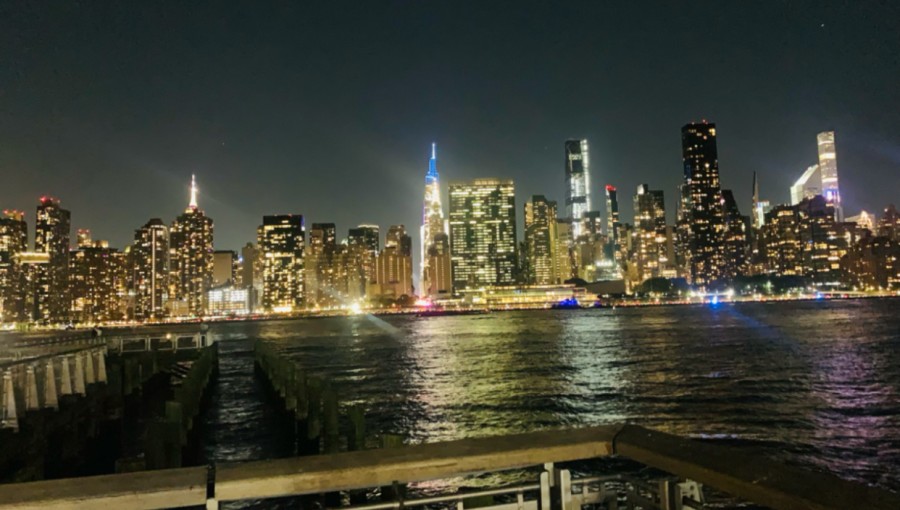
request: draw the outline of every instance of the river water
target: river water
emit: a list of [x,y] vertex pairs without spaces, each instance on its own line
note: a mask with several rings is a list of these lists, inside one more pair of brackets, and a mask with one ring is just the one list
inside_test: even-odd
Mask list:
[[696,437],[754,449],[781,461],[833,472],[840,476],[900,492],[900,299],[724,304],[714,306],[620,308],[612,310],[504,312],[478,316],[432,317],[354,317],[214,325],[217,337],[233,340],[222,343],[221,374],[206,421],[207,455],[212,462],[284,457],[287,432],[277,427],[270,404],[260,399],[261,388],[252,373],[251,339],[271,340],[310,372],[331,378],[345,404],[365,404],[369,434],[397,433],[416,443],[521,432],[549,428],[629,422],[685,436]]

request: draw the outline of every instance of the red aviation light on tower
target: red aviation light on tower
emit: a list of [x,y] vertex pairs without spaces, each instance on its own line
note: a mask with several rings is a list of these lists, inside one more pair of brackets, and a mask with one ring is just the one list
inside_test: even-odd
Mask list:
[[607,184],[605,187],[606,191],[611,192],[616,192],[617,190],[615,186]]

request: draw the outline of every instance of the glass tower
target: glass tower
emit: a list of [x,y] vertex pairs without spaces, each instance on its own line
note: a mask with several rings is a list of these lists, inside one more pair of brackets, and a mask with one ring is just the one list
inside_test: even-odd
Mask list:
[[566,210],[567,217],[573,221],[573,237],[577,239],[582,234],[583,226],[580,221],[585,213],[591,210],[590,189],[589,152],[587,139],[580,140],[566,140],[565,146]]
[[513,180],[501,179],[477,179],[467,182],[450,183],[450,239],[453,286],[456,293],[462,290],[515,284],[517,263],[516,216]]
[[822,186],[822,194],[828,203],[834,206],[835,216],[835,220],[839,222],[843,221],[843,211],[841,205],[841,200],[838,182],[838,172],[836,159],[835,138],[835,133],[831,131],[820,132],[817,136],[818,153],[820,173]]

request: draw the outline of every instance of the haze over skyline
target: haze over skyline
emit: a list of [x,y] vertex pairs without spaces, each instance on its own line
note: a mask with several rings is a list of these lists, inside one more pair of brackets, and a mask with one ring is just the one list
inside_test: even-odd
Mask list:
[[267,6],[160,4],[146,5],[18,4],[5,7],[0,23],[3,82],[0,86],[0,207],[24,209],[33,235],[34,208],[40,195],[55,195],[72,214],[73,228],[87,228],[120,248],[131,242],[134,230],[154,216],[169,222],[187,206],[191,173],[197,175],[200,205],[215,222],[216,248],[236,250],[253,239],[263,214],[300,213],[311,222],[335,222],[340,234],[361,223],[406,225],[417,246],[425,175],[432,142],[436,142],[443,195],[448,181],[484,177],[514,178],[519,218],[526,199],[537,193],[562,203],[564,196],[563,142],[569,138],[588,138],[591,150],[591,191],[595,209],[603,210],[602,189],[608,183],[619,187],[623,220],[631,221],[631,196],[640,182],[665,191],[669,219],[674,218],[676,186],[681,180],[680,127],[701,118],[717,123],[722,186],[734,190],[743,213],[748,215],[753,171],[760,173],[761,197],[775,204],[788,201],[788,188],[816,157],[816,132],[835,130],[842,195],[847,216],[896,202],[900,181],[900,58],[895,50],[900,11],[897,6],[847,2],[734,5],[700,2],[679,5],[567,3],[563,5],[481,3],[325,2],[315,4]]

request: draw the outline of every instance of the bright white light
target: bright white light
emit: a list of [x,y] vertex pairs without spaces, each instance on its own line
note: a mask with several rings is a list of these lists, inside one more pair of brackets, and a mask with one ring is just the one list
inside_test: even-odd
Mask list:
[[358,302],[354,302],[350,307],[350,312],[355,315],[361,314],[362,312],[362,307]]

